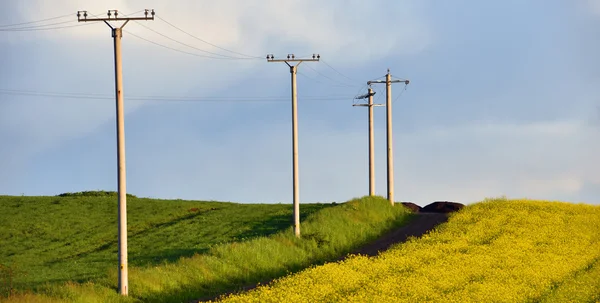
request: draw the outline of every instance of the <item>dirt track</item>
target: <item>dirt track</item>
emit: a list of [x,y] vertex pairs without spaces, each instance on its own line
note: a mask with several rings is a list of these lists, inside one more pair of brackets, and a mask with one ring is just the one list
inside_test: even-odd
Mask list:
[[381,251],[387,250],[393,244],[404,242],[411,236],[418,237],[426,233],[434,228],[438,225],[447,221],[448,219],[448,214],[442,213],[418,213],[414,219],[406,225],[392,231],[371,243],[353,252],[355,254],[361,254],[371,256],[375,256]]
[[[418,237],[426,233],[434,228],[438,225],[447,221],[448,219],[448,214],[444,213],[429,213],[424,212],[420,213],[415,213],[416,217],[406,225],[398,228],[390,232],[378,239],[352,252],[354,254],[361,254],[371,256],[376,256],[379,252],[384,251],[394,244],[404,242],[411,236]],[[212,297],[191,301],[195,303],[218,299],[217,297]],[[250,290],[256,287],[256,285],[249,285],[243,288],[244,292]],[[337,260],[344,260],[349,255],[345,255]],[[265,281],[260,283],[263,285],[269,283],[269,281]]]

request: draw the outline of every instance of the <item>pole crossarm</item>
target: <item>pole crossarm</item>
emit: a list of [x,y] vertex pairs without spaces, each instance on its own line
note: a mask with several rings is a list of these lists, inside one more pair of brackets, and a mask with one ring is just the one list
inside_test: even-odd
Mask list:
[[[144,17],[118,17],[118,10],[108,10],[107,18],[87,18],[88,14],[87,11],[77,11],[78,22],[97,21],[118,21],[141,20],[154,20],[155,13],[154,10],[145,9]],[[148,15],[149,14],[152,16],[148,17]]]
[[367,81],[367,85],[375,84],[380,83],[404,83],[408,85],[410,81],[408,80],[392,80],[388,82],[389,81],[381,80],[374,80],[372,81]]
[[385,104],[354,104],[351,106],[362,106],[366,107],[377,106],[385,106]]
[[266,58],[268,62],[284,62],[290,66],[291,67],[289,63],[287,62],[300,62],[300,63],[304,61],[313,62],[319,61],[320,57],[320,55],[318,54],[314,54],[313,53],[312,58],[302,58],[296,59],[296,58],[294,54],[289,54],[287,55],[287,59],[275,59],[274,55],[272,54],[267,54]]

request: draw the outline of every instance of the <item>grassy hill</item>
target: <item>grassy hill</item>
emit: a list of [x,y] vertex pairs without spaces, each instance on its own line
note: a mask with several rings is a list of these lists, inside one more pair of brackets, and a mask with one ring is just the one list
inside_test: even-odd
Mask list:
[[[16,269],[15,287],[19,289],[39,287],[44,282],[82,281],[106,277],[108,269],[118,265],[117,220],[117,203],[116,194],[92,193],[65,195],[61,197],[28,197],[0,196],[0,249],[0,264]],[[128,197],[128,243],[129,265],[134,266],[153,265],[176,261],[179,257],[206,252],[212,245],[272,234],[288,227],[292,213],[290,205],[271,205],[159,200],[136,198]],[[330,206],[326,204],[308,204],[301,207],[304,216]]]
[[132,197],[128,198],[129,297],[123,298],[116,294],[117,270],[117,201],[114,193],[89,192],[52,197],[26,197],[0,196],[0,266],[0,297],[8,294],[6,278],[10,270],[14,271],[14,286],[18,293],[3,301],[12,302],[177,302],[219,294],[249,284],[273,278],[333,259],[379,236],[391,228],[407,222],[410,216],[403,206],[391,207],[385,199],[367,197],[340,204],[301,204],[302,239],[295,238],[291,230],[292,205],[245,204],[172,200],[158,200]]
[[333,263],[311,268],[250,292],[230,297],[222,302],[467,302],[600,302],[600,206],[554,202],[520,200],[493,199],[471,205],[452,215],[449,221],[424,237],[396,246],[375,258],[356,256],[339,263]]

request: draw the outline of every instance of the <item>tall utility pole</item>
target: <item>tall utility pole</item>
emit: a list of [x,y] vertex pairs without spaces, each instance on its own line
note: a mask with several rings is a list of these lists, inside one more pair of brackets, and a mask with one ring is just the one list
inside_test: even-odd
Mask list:
[[369,195],[374,197],[375,193],[375,178],[374,171],[375,173],[374,158],[374,141],[373,118],[373,106],[383,106],[383,104],[373,104],[373,97],[376,93],[369,87],[367,94],[356,97],[355,99],[363,99],[368,98],[368,104],[353,104],[353,106],[363,106],[368,107],[368,129],[369,133],[368,137],[369,145]]
[[[118,17],[118,10],[108,10],[108,18],[87,18],[87,11],[77,11],[78,22],[97,21],[102,21],[111,28],[114,45],[115,77],[117,140],[117,159],[118,181],[118,239],[119,247],[118,249],[120,269],[119,268],[118,285],[119,293],[124,296],[128,296],[128,273],[127,250],[127,224],[126,191],[126,173],[125,150],[124,125],[124,109],[123,98],[122,75],[121,42],[123,27],[131,20],[154,20],[155,11],[152,9],[150,13],[147,8],[144,13],[144,17]],[[114,27],[107,21],[126,21],[119,27]],[[151,16],[148,16],[149,12]]]
[[408,86],[409,80],[392,80],[391,77],[390,71],[388,68],[385,81],[381,80],[368,81],[367,84],[370,85],[376,83],[386,83],[386,118],[387,138],[386,142],[387,148],[387,197],[391,204],[394,205],[394,180],[393,153],[392,130],[392,107],[391,84],[394,83],[404,83]]
[[[298,130],[297,123],[297,90],[296,79],[298,66],[305,61],[319,61],[321,55],[313,54],[311,59],[297,59],[294,54],[288,54],[286,59],[275,59],[273,54],[268,54],[266,58],[268,62],[284,62],[289,66],[291,75],[292,95],[292,133],[293,141],[292,139],[293,161],[293,204],[294,230],[296,237],[300,237],[300,225],[299,202],[299,186],[298,155],[298,136],[297,134]],[[288,62],[299,62],[295,65],[292,65]]]

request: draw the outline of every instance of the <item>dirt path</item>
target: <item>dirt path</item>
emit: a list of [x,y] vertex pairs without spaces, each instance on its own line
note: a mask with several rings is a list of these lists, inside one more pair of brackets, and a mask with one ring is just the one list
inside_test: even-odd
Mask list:
[[[418,237],[426,233],[434,228],[438,225],[447,221],[448,219],[448,214],[442,213],[418,213],[416,218],[406,225],[396,229],[376,240],[368,244],[353,252],[355,254],[361,254],[371,256],[377,255],[380,251],[384,251],[394,244],[404,242],[411,236]],[[344,260],[347,256],[340,258]]]
[[[415,218],[406,225],[398,228],[392,231],[372,242],[352,252],[352,254],[361,254],[371,256],[376,256],[379,252],[384,251],[394,244],[405,242],[410,236],[418,237],[428,232],[433,229],[438,225],[448,221],[448,214],[444,213],[417,213]],[[237,293],[241,291],[247,291],[256,288],[257,284],[254,284],[243,287],[239,291],[225,293]],[[198,303],[216,299],[222,295],[192,301],[189,303]],[[347,258],[348,254],[339,258],[338,261]],[[268,284],[272,280],[259,283],[262,285]]]

